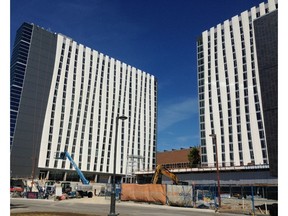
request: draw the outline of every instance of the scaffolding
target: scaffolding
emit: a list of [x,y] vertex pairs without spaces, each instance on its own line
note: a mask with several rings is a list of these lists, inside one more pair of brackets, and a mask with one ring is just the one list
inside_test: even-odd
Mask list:
[[136,174],[134,174],[138,171],[141,171],[141,166],[143,170],[143,161],[144,157],[143,156],[135,155],[128,155],[127,158],[126,174],[124,182],[127,183],[137,183],[136,180]]

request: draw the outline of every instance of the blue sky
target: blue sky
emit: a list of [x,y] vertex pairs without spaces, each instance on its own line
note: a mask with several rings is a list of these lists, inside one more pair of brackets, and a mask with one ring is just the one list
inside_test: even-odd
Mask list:
[[31,22],[54,32],[61,33],[72,38],[77,42],[131,65],[155,76],[158,81],[158,122],[157,151],[185,148],[199,144],[199,132],[197,84],[196,39],[204,31],[254,6],[259,5],[263,0],[205,0],[199,1],[185,0],[68,0],[10,0],[10,11],[10,50],[12,50],[16,31],[23,22]]
[[[158,150],[187,147],[199,144],[199,134],[197,100],[196,51],[196,39],[204,31],[258,4],[268,0],[158,0],[64,0],[0,0],[1,29],[0,40],[2,53],[9,53],[12,49],[17,28],[25,21],[34,23],[52,31],[64,34],[71,37],[76,41],[156,76],[158,80],[159,89],[158,96],[159,101],[158,136]],[[286,178],[287,150],[287,100],[285,96],[287,92],[287,65],[288,33],[287,22],[288,0],[279,0],[279,6],[279,51],[279,92],[280,96],[279,101],[279,165],[281,170],[279,174],[279,184],[283,193],[279,193],[281,210],[285,213],[285,199],[287,188]],[[1,164],[8,164],[10,151],[9,144],[9,80],[10,55],[2,54],[0,60],[2,72],[0,81],[1,91],[0,90],[1,104],[1,134],[2,148]],[[1,179],[5,187],[0,188],[1,195],[9,197],[9,182],[10,166],[2,166],[2,172],[9,177]],[[7,203],[3,204],[9,214],[9,199],[4,199]]]

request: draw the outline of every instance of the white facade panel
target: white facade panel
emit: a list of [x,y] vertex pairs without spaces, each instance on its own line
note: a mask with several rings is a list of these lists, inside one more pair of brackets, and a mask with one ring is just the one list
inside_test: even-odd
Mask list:
[[137,165],[138,170],[151,169],[155,166],[156,146],[156,114],[155,114],[157,103],[156,81],[154,77],[142,71],[82,45],[62,35],[58,34],[55,64],[42,135],[41,146],[38,165],[40,168],[65,172],[74,170],[69,161],[63,161],[54,158],[57,152],[68,151],[80,169],[85,172],[109,174],[113,174],[114,153],[115,149],[116,119],[117,114],[129,117],[126,121],[119,120],[117,149],[116,174],[126,175],[127,169],[128,155],[135,155],[142,159]]
[[209,134],[216,134],[217,140],[218,159],[220,166],[237,166],[246,165],[250,163],[261,164],[269,164],[265,136],[261,96],[260,82],[258,72],[256,48],[254,38],[253,20],[266,14],[276,9],[276,1],[271,0],[266,4],[262,3],[257,7],[250,8],[251,10],[242,12],[241,15],[232,17],[231,20],[227,20],[222,24],[218,24],[216,28],[212,27],[209,31],[204,31],[198,41],[198,73],[199,95],[200,123],[201,151],[201,158],[202,166],[215,166],[215,144]]

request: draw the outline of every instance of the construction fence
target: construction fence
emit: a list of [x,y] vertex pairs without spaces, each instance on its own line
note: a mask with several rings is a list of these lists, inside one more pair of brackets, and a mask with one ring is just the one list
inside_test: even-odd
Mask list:
[[[277,215],[278,204],[277,203],[278,191],[277,187],[257,186],[248,186],[222,185],[220,189],[221,192],[220,201],[218,195],[218,187],[215,185],[176,185],[154,184],[121,184],[121,191],[119,199],[122,201],[130,201],[154,203],[165,205],[211,209],[221,209],[224,213],[226,211],[238,213],[249,214]],[[219,207],[219,200],[221,206]]]
[[164,205],[173,205],[178,206],[193,207],[193,188],[185,185],[173,185],[151,184],[122,184],[121,201],[133,201],[153,203],[158,203]]

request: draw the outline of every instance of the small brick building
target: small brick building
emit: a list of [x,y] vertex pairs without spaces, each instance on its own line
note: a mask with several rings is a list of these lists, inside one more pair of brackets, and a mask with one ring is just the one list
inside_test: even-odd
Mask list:
[[189,162],[188,158],[188,154],[190,153],[192,146],[191,148],[183,149],[185,148],[178,149],[180,150],[173,149],[170,151],[165,150],[162,152],[157,152],[156,157],[156,163],[164,166],[167,168],[173,169],[174,168],[184,168],[188,167]]

